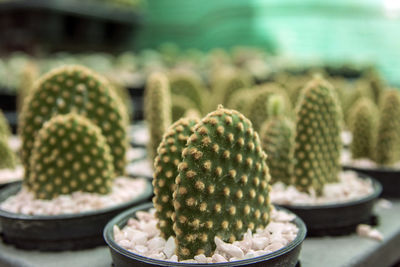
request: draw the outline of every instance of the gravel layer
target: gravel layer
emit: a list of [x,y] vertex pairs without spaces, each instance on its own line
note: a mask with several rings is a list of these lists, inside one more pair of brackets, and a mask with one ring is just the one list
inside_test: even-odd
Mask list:
[[[211,257],[207,257],[203,254],[197,255],[192,259],[181,262],[204,263],[211,263],[235,261],[259,256],[271,253],[280,249],[286,246],[296,238],[298,231],[297,226],[291,222],[295,217],[294,215],[273,209],[271,213],[271,221],[265,229],[258,229],[253,234],[250,229],[244,235],[243,240],[232,243],[226,243],[217,237],[215,239],[216,249]],[[158,220],[155,217],[155,210],[153,209],[148,212],[141,211],[136,213],[137,219],[131,218],[122,230],[114,224],[114,239],[121,247],[131,252],[144,256],[160,260],[177,262],[178,260],[175,250],[175,239],[171,236],[166,240],[160,236],[160,232],[156,226]]]
[[22,143],[20,137],[16,135],[13,135],[9,137],[8,142],[9,145],[12,151],[13,150],[15,152],[19,151],[21,147]]
[[24,188],[17,194],[8,198],[7,200],[0,204],[0,209],[2,209],[10,212],[31,215],[53,215],[78,213],[101,209],[109,207],[132,200],[142,193],[147,185],[145,179],[141,178],[135,179],[123,177],[120,177],[115,179],[112,191],[110,194],[102,195],[94,193],[80,192],[75,192],[70,195],[61,195],[51,200],[43,200],[35,199],[33,193]]
[[127,151],[126,155],[128,163],[129,162],[131,162],[137,160],[143,159],[146,155],[146,150],[143,148],[138,148],[130,147]]
[[151,166],[151,162],[147,159],[143,159],[145,160],[141,160],[129,163],[126,168],[126,172],[130,175],[136,177],[144,176],[145,177],[153,177],[153,171]]
[[148,130],[145,124],[136,124],[138,125],[134,125],[129,128],[129,138],[135,142],[133,143],[145,145],[146,144],[149,142],[149,135]]
[[3,184],[9,183],[22,180],[24,174],[24,170],[22,166],[23,165],[19,165],[14,169],[0,169],[0,185]]
[[322,196],[316,196],[315,192],[311,192],[310,194],[298,191],[294,186],[286,186],[282,183],[279,182],[272,185],[272,189],[270,194],[271,202],[278,204],[289,205],[293,204],[297,205],[300,204],[315,205],[332,203],[336,203],[359,199],[364,197],[373,193],[374,189],[371,180],[360,178],[356,172],[350,171],[345,171],[340,173],[339,179],[339,183],[329,184],[325,185]]

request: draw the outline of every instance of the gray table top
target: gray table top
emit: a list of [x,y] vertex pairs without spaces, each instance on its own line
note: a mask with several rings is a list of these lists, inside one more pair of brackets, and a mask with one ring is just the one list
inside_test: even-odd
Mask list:
[[[327,266],[333,267],[346,266],[390,266],[400,260],[400,200],[394,200],[391,208],[387,210],[376,206],[376,213],[380,218],[380,223],[377,229],[384,235],[384,240],[381,242],[361,237],[354,234],[348,236],[338,237],[307,238],[303,245],[300,258],[302,267]],[[83,267],[91,266],[102,267],[111,267],[111,259],[109,251],[107,247],[99,247],[94,249],[72,252],[54,252],[48,253],[33,251],[25,251],[16,249],[0,242],[0,266],[47,267],[53,266],[62,267],[66,266]]]

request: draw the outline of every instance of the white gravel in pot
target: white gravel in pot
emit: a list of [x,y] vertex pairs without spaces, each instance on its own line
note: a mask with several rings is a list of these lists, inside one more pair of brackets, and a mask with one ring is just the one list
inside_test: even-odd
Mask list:
[[16,135],[13,135],[9,137],[8,142],[9,145],[12,151],[13,150],[15,152],[19,151],[21,147],[22,143],[20,137]]
[[309,194],[300,191],[295,188],[295,186],[286,186],[280,182],[273,184],[270,195],[271,201],[276,204],[287,205],[296,205],[300,204],[315,205],[344,202],[359,199],[372,194],[374,191],[372,180],[359,177],[357,173],[352,171],[345,171],[340,173],[339,178],[339,183],[328,184],[324,186],[323,194],[317,197],[314,191]]
[[139,178],[135,179],[123,177],[120,177],[115,179],[111,193],[104,195],[94,193],[80,192],[75,192],[70,195],[61,195],[51,200],[42,200],[34,198],[34,194],[23,187],[17,194],[8,198],[7,200],[0,204],[0,208],[9,212],[30,215],[49,215],[74,214],[106,208],[132,200],[143,193],[147,185],[145,178]]
[[[215,239],[216,249],[211,257],[207,257],[203,254],[198,255],[191,259],[180,262],[205,263],[213,263],[235,261],[259,256],[271,253],[280,249],[286,246],[295,239],[299,230],[296,225],[291,222],[295,216],[286,212],[273,209],[271,212],[271,221],[265,229],[258,229],[253,234],[250,229],[244,235],[243,240],[231,243],[226,243],[217,237]],[[121,229],[115,225],[113,229],[114,235],[114,240],[123,248],[131,252],[144,256],[160,260],[177,262],[178,260],[175,250],[175,242],[174,237],[170,237],[166,240],[160,236],[160,232],[156,226],[158,220],[155,217],[155,209],[151,209],[149,212],[141,211],[136,213],[137,219],[132,218],[128,220],[127,225]]]
[[3,184],[9,183],[22,180],[24,175],[24,170],[22,166],[23,165],[19,165],[14,169],[0,169],[0,185]]
[[148,130],[145,124],[141,124],[143,125],[138,125],[130,126],[129,131],[129,138],[135,142],[133,143],[142,144],[147,144],[149,140],[149,135]]
[[146,150],[143,148],[137,148],[131,147],[127,150],[126,157],[128,162],[130,162],[144,158],[146,155]]
[[126,168],[126,172],[131,175],[136,177],[137,176],[153,177],[153,172],[151,164],[152,164],[150,160],[146,159],[142,160],[141,160],[129,163]]
[[350,151],[348,150],[343,150],[341,154],[341,159],[342,165],[348,166],[352,166],[357,168],[370,169],[382,169],[380,168],[395,170],[400,171],[400,162],[398,162],[390,166],[383,166],[378,164],[372,160],[368,158],[365,158],[353,159]]

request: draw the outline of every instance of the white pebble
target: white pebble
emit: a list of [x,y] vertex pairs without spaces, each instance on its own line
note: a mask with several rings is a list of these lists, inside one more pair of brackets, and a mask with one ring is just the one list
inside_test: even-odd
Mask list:
[[265,248],[268,244],[269,242],[268,238],[264,237],[260,237],[258,238],[254,238],[252,244],[253,244],[252,248],[256,250],[261,250]]
[[227,259],[221,255],[216,253],[212,256],[212,259],[213,263],[226,262],[227,262]]
[[171,236],[170,236],[167,241],[165,245],[165,247],[163,251],[165,254],[167,258],[171,258],[172,254],[173,255],[175,251],[175,241],[173,237]]
[[141,254],[145,254],[148,250],[149,249],[145,246],[141,245],[137,245],[133,248]]
[[377,229],[373,229],[370,225],[363,224],[359,224],[361,225],[358,225],[356,231],[359,236],[364,237],[370,238],[378,241],[382,241],[383,240],[383,236]]
[[204,254],[201,254],[194,256],[194,260],[196,260],[196,262],[201,263],[207,263],[207,259],[205,255]]
[[222,240],[217,237],[215,237],[215,242],[217,246],[217,250],[218,249],[222,251],[231,256],[239,258],[243,258],[244,254],[242,250],[238,247],[234,245],[227,243],[223,242]]

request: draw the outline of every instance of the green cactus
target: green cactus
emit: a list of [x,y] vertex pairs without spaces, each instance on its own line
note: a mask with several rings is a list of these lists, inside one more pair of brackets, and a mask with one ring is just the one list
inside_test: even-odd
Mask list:
[[352,108],[350,112],[349,123],[349,128],[352,133],[353,139],[350,148],[353,159],[362,158],[373,158],[374,147],[375,141],[374,135],[376,134],[376,127],[378,119],[378,110],[375,104],[369,99],[364,97],[358,100]]
[[8,121],[4,115],[1,109],[0,110],[0,137],[4,137],[8,138],[11,134],[11,130]]
[[380,116],[378,126],[377,137],[375,149],[376,153],[375,157],[375,161],[379,164],[384,165],[391,165],[395,163],[400,160],[400,97],[397,91],[391,90],[385,92],[382,96],[382,101],[380,107]]
[[291,184],[291,178],[293,175],[293,170],[294,160],[293,156],[294,152],[294,123],[283,115],[284,105],[284,101],[282,97],[278,95],[269,97],[268,104],[270,118],[261,126],[260,137],[263,149],[268,154],[267,163],[269,167],[271,175],[271,184],[280,181],[287,185]]
[[294,174],[292,184],[295,184],[299,190],[309,192],[312,188],[319,196],[322,192],[324,184],[337,182],[339,173],[341,168],[340,163],[340,154],[342,147],[340,135],[341,133],[341,121],[342,117],[336,94],[333,87],[320,77],[315,77],[304,89],[298,104],[297,113],[294,157],[295,159]]
[[293,113],[291,104],[289,99],[284,89],[274,84],[268,84],[261,87],[252,94],[252,96],[248,102],[246,109],[247,109],[248,117],[251,121],[255,130],[259,131],[263,122],[269,118],[268,110],[268,100],[271,96],[275,95],[279,95],[283,97],[285,107],[284,114],[289,117],[293,117]]
[[51,199],[62,194],[68,194],[77,191],[93,192],[103,194],[110,192],[114,176],[113,159],[109,145],[100,128],[84,117],[73,113],[65,115],[57,115],[45,123],[36,136],[30,160],[29,171],[30,175],[23,181],[29,190],[33,192],[36,198],[43,199]]
[[39,76],[39,70],[37,65],[33,62],[29,62],[27,63],[26,63],[21,72],[20,77],[19,87],[17,101],[17,110],[20,112],[22,109],[23,104],[24,100],[26,97],[31,91],[33,87],[35,82]]
[[34,141],[38,131],[42,128],[43,124],[47,121],[54,115],[75,112],[88,118],[96,125],[100,127],[110,147],[113,158],[114,168],[116,175],[123,175],[125,171],[126,160],[125,157],[128,141],[126,132],[128,119],[123,106],[106,80],[101,76],[82,66],[65,66],[53,70],[42,77],[35,85],[24,104],[20,119],[20,131],[22,142],[22,162],[26,171],[25,175],[29,176],[29,162]]
[[202,80],[193,73],[180,71],[174,71],[168,76],[170,84],[171,95],[173,96],[175,95],[184,96],[190,100],[188,103],[192,104],[191,108],[195,108],[202,112],[204,108],[203,100],[204,101],[203,95],[205,90]]
[[168,80],[164,74],[160,73],[153,73],[149,78],[146,86],[144,99],[145,109],[145,119],[147,123],[150,135],[150,139],[148,145],[148,154],[150,159],[153,161],[157,154],[157,149],[167,128],[171,125],[171,98]]
[[234,93],[233,93],[228,102],[227,105],[228,108],[236,110],[243,114],[243,115],[248,116],[248,112],[247,107],[249,106],[248,104],[252,98],[254,93],[260,89],[253,88],[249,88],[251,89],[243,89],[239,90]]
[[171,216],[174,211],[172,197],[175,187],[175,179],[179,173],[177,167],[182,159],[182,152],[187,142],[187,140],[193,132],[193,127],[199,121],[196,119],[182,118],[170,126],[164,135],[161,143],[158,149],[158,155],[155,159],[154,165],[155,169],[153,182],[155,198],[154,196],[153,201],[156,211],[156,216],[159,220],[157,225],[161,232],[161,235],[165,238],[176,235],[173,231],[173,223],[171,219]]
[[184,117],[185,112],[189,110],[196,109],[197,111],[197,108],[193,108],[196,106],[190,99],[185,96],[181,95],[171,95],[171,99],[172,105],[171,109],[172,115],[172,121],[176,121],[183,117]]
[[217,111],[211,112],[199,123],[195,127],[194,132],[190,137],[185,148],[182,153],[183,158],[178,167],[179,174],[176,179],[176,188],[173,195],[174,212],[172,216],[174,223],[173,229],[176,235],[177,255],[180,260],[188,259],[202,253],[209,257],[215,248],[214,237],[218,235],[222,240],[231,242],[241,239],[244,233],[250,228],[253,232],[257,228],[266,226],[270,220],[269,181],[270,177],[268,168],[265,161],[266,155],[261,147],[258,135],[253,129],[250,121],[237,111],[225,109],[220,106]]
[[0,169],[14,169],[16,166],[16,158],[14,153],[10,148],[8,144],[8,140],[7,139],[4,135],[0,135]]

